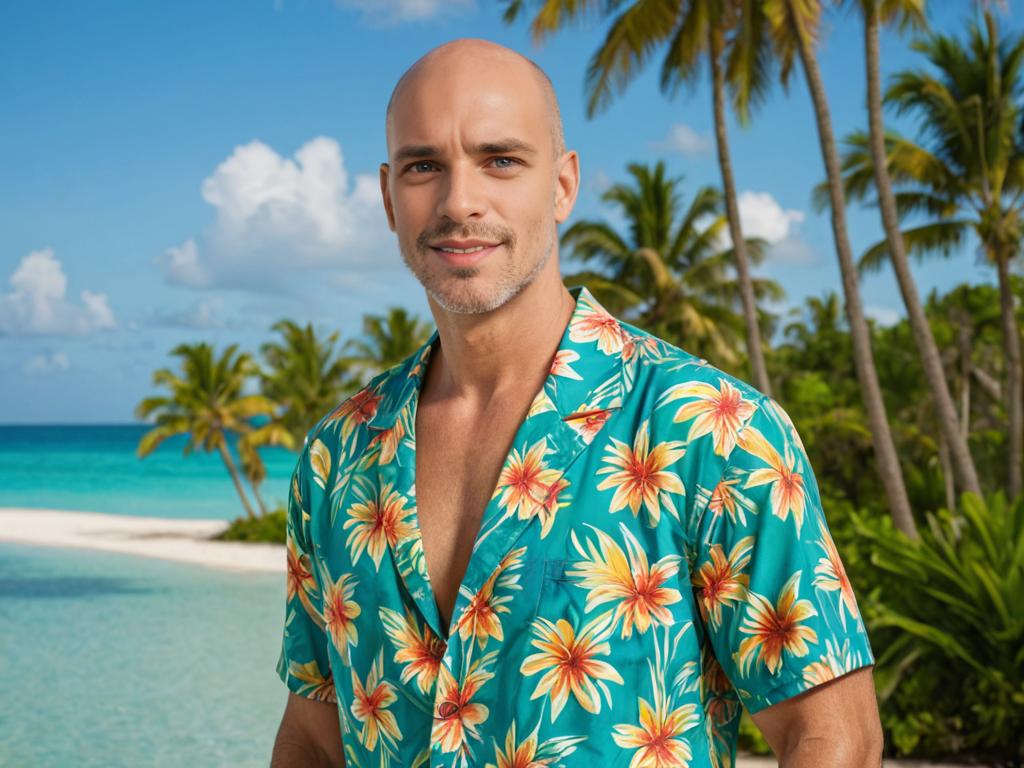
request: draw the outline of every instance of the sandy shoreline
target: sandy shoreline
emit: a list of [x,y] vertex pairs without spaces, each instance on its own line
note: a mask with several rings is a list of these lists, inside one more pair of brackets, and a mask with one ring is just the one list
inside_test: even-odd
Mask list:
[[208,539],[228,526],[228,521],[211,519],[178,519],[42,509],[0,508],[0,541],[45,546],[95,549],[202,565],[219,569],[237,571],[284,572],[286,568],[285,548],[281,545],[272,544],[214,541]]

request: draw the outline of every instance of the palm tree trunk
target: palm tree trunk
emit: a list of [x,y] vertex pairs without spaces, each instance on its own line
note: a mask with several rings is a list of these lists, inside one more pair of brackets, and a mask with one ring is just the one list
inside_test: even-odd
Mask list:
[[940,428],[953,468],[963,490],[980,495],[981,489],[976,468],[968,447],[965,433],[961,431],[935,339],[920,302],[919,296],[910,268],[902,236],[887,163],[882,115],[882,101],[879,68],[879,13],[877,3],[867,3],[865,11],[865,37],[870,143],[881,216],[888,243],[891,260],[908,315],[908,319],[917,345],[923,368],[934,402]]
[[245,493],[238,474],[238,471],[223,440],[218,445],[219,452],[228,470],[234,484],[237,492],[242,502],[249,519],[255,519],[256,517]]
[[953,471],[949,449],[941,429],[938,438],[938,453],[943,476],[944,489],[946,502],[946,508],[952,513],[956,511],[956,504],[955,489],[953,481]]
[[1009,421],[1009,457],[1008,490],[1011,498],[1016,498],[1022,492],[1022,463],[1024,463],[1024,379],[1022,373],[1020,331],[1015,318],[1015,304],[1012,290],[1008,260],[1003,253],[996,253],[1000,298],[1000,303],[1007,371],[1007,396]]
[[708,24],[711,68],[713,85],[713,105],[716,140],[729,228],[737,272],[746,330],[747,351],[755,387],[766,395],[771,396],[771,387],[763,354],[753,286],[750,275],[749,262],[740,220],[726,127],[725,114],[724,74],[721,59],[724,46],[724,33],[718,19],[711,19]]
[[[846,310],[851,333],[856,370],[873,440],[877,466],[895,525],[911,539],[919,538],[911,510],[898,457],[889,425],[872,353],[870,331],[865,318],[859,294],[858,277],[848,236],[845,215],[845,202],[839,163],[825,91],[811,42],[799,23],[793,23],[793,30],[814,106],[823,159],[826,167],[830,197],[832,225],[844,292]],[[799,18],[793,0],[786,0],[790,19]]]
[[259,491],[259,484],[250,478],[249,479],[249,483],[258,506],[259,507],[261,516],[265,516],[267,513],[267,509]]

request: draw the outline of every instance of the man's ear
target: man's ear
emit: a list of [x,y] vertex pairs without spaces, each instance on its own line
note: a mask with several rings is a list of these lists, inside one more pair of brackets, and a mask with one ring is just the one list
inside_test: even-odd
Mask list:
[[555,205],[555,218],[557,223],[562,223],[568,218],[574,206],[578,192],[580,180],[579,157],[574,149],[562,155],[560,159],[556,178]]
[[388,186],[389,171],[390,169],[388,163],[381,163],[379,169],[380,182],[382,198],[387,218],[389,229],[395,232],[395,224],[392,203]]

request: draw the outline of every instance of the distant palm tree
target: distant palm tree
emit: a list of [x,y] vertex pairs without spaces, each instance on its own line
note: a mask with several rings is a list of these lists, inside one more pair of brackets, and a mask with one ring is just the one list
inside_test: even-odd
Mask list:
[[[602,45],[593,55],[587,69],[587,117],[591,117],[611,102],[613,90],[621,92],[640,72],[657,46],[667,44],[661,67],[661,89],[673,96],[683,82],[694,84],[705,59],[710,63],[716,141],[729,233],[734,246],[732,253],[745,325],[746,346],[754,385],[767,395],[772,393],[764,358],[754,285],[746,243],[742,230],[725,117],[725,90],[729,87],[740,121],[747,122],[750,107],[759,100],[766,87],[767,75],[764,58],[741,58],[730,44],[729,31],[734,27],[740,8],[739,0],[691,0],[687,2],[647,2],[640,0],[623,8],[623,3],[604,3],[601,12],[606,16],[617,14]],[[592,0],[543,0],[530,27],[537,42],[598,5]],[[525,8],[526,0],[506,0],[505,21],[514,21]]]
[[910,27],[919,28],[925,26],[925,0],[854,0],[864,20],[870,144],[880,211],[893,269],[907,310],[908,318],[932,397],[941,434],[940,446],[946,451],[963,490],[981,494],[977,471],[967,443],[965,432],[961,430],[936,341],[926,317],[910,267],[900,229],[897,207],[886,162],[880,77],[879,27],[883,24],[896,24],[901,30]]
[[254,429],[248,419],[262,416],[273,417],[278,405],[263,395],[242,393],[247,380],[255,372],[253,359],[246,353],[235,355],[238,344],[229,345],[219,359],[215,359],[212,347],[203,342],[195,344],[180,343],[170,353],[183,359],[181,376],[164,367],[155,371],[152,378],[154,385],[168,387],[171,395],[146,397],[135,409],[136,417],[144,419],[156,414],[156,426],[141,437],[136,453],[141,459],[148,455],[166,439],[180,434],[188,437],[183,452],[186,457],[194,450],[216,451],[220,454],[248,516],[256,517],[244,491],[238,471],[227,446],[228,434],[245,435]]
[[296,444],[301,445],[309,429],[326,413],[357,388],[348,377],[350,365],[348,361],[335,355],[334,347],[339,337],[338,330],[321,339],[309,322],[302,328],[290,319],[281,319],[270,328],[280,334],[280,339],[261,343],[260,350],[267,367],[259,373],[262,393],[283,406],[282,424],[293,437]]
[[346,362],[360,370],[363,376],[371,376],[401,362],[425,343],[431,334],[431,325],[411,315],[403,308],[392,306],[385,315],[366,315],[363,321],[363,337],[349,340],[346,345],[347,355]]
[[[621,234],[605,221],[579,220],[563,232],[560,242],[579,260],[596,268],[564,277],[566,285],[585,284],[610,311],[723,366],[737,365],[743,321],[737,312],[740,296],[732,270],[732,251],[723,244],[726,225],[720,193],[711,187],[700,188],[685,211],[678,188],[683,178],[666,178],[663,160],[653,167],[635,163],[628,166],[632,184],[614,184],[602,194],[602,201],[618,206],[626,218],[627,233]],[[752,283],[756,296],[780,299],[784,292],[774,280],[756,279]],[[763,241],[751,240],[745,245],[755,262],[762,257]]]
[[[870,330],[865,317],[859,291],[857,268],[853,256],[847,228],[844,191],[827,97],[816,56],[815,45],[819,31],[822,3],[817,0],[758,0],[746,3],[740,22],[739,39],[757,41],[770,40],[782,83],[787,85],[797,58],[801,62],[814,108],[821,150],[827,175],[833,234],[840,271],[858,378],[877,459],[876,463],[892,516],[897,527],[914,540],[918,535],[886,411],[873,355]],[[746,56],[759,55],[756,48]]]
[[[973,231],[987,260],[997,269],[1007,383],[1009,494],[1021,494],[1024,457],[1024,374],[1021,361],[1021,332],[1015,316],[1010,264],[1020,256],[1024,225],[1024,107],[1024,34],[1000,38],[993,15],[986,10],[984,29],[972,23],[966,44],[950,36],[933,34],[912,46],[925,55],[935,71],[911,70],[896,74],[884,97],[900,114],[913,113],[921,117],[922,131],[917,141],[890,132],[885,139],[888,170],[897,190],[895,198],[901,214],[925,215],[929,220],[904,229],[901,236],[910,254],[919,258],[932,254],[951,255]],[[865,197],[874,166],[866,135],[856,133],[847,138],[843,164],[844,182],[852,197]],[[890,250],[887,241],[872,246],[860,260],[861,269],[873,269],[883,264]]]

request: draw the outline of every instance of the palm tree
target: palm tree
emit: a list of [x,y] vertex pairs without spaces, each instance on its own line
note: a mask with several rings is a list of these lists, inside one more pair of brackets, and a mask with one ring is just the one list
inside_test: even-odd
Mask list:
[[[1011,495],[1021,494],[1024,457],[1024,379],[1022,375],[1020,326],[1016,322],[1010,264],[1020,255],[1024,209],[1024,108],[1024,35],[999,38],[994,17],[986,10],[984,28],[972,23],[966,45],[952,37],[935,33],[912,46],[926,57],[936,72],[912,70],[896,74],[884,97],[900,114],[913,113],[921,117],[921,134],[917,141],[890,132],[885,139],[887,169],[897,189],[895,198],[900,214],[924,214],[930,220],[903,230],[902,238],[910,254],[919,258],[931,254],[951,255],[973,232],[986,259],[997,268],[1007,385],[1005,394],[1008,417],[1008,487]],[[875,164],[863,134],[853,134],[845,141],[844,183],[851,195],[863,198]],[[877,268],[889,254],[889,245],[885,241],[870,248],[861,259],[861,269]]]
[[[746,343],[753,381],[758,390],[770,395],[771,387],[764,359],[754,285],[749,269],[750,259],[742,231],[725,118],[725,94],[727,86],[732,90],[741,122],[748,118],[750,105],[764,91],[765,71],[762,60],[741,60],[732,55],[727,63],[727,34],[738,13],[736,2],[723,0],[697,0],[675,3],[654,3],[638,0],[620,12],[613,22],[603,45],[592,57],[587,70],[587,118],[610,105],[613,88],[621,93],[642,68],[656,46],[668,40],[661,71],[661,89],[673,96],[683,82],[695,83],[705,57],[710,63],[716,141],[730,237],[745,325]],[[531,25],[535,41],[540,41],[598,3],[584,0],[544,0]],[[507,0],[505,20],[511,22],[524,10],[525,0]],[[620,7],[621,3],[607,3],[603,13],[609,14]]]
[[360,370],[363,376],[370,376],[398,364],[424,344],[431,334],[431,325],[408,313],[404,308],[392,307],[384,316],[372,315],[363,316],[363,338],[349,339],[345,348],[351,351],[345,362]]
[[203,342],[195,344],[182,343],[171,350],[171,354],[182,358],[181,376],[164,367],[153,373],[153,384],[169,388],[170,395],[150,396],[141,401],[135,409],[136,417],[144,419],[156,413],[156,426],[142,437],[137,448],[139,459],[147,456],[167,438],[180,434],[189,436],[182,453],[187,457],[193,450],[218,451],[229,473],[247,514],[252,519],[255,515],[243,488],[238,470],[227,447],[227,438],[230,433],[243,436],[254,429],[248,420],[254,417],[273,416],[278,405],[263,395],[241,393],[247,380],[255,371],[252,357],[246,353],[235,355],[238,344],[229,345],[219,359],[215,359],[212,347]]
[[880,211],[891,260],[898,282],[923,368],[933,399],[942,439],[940,443],[949,453],[950,461],[963,489],[981,495],[981,489],[976,468],[964,433],[959,424],[937,344],[924,312],[912,274],[900,230],[898,213],[885,158],[879,55],[879,28],[881,24],[896,23],[901,30],[910,27],[923,27],[925,23],[924,0],[857,0],[857,5],[864,19],[865,55],[867,82],[870,144]]
[[339,336],[339,331],[333,331],[324,339],[319,338],[309,322],[304,328],[287,319],[281,319],[270,328],[279,333],[281,338],[263,343],[259,348],[267,366],[267,371],[260,370],[261,393],[283,406],[282,422],[297,444],[301,444],[306,434],[322,415],[336,406],[341,399],[356,388],[348,378],[349,364],[345,359],[335,356],[334,348]]
[[[799,57],[807,82],[814,108],[822,154],[827,174],[832,226],[854,352],[857,375],[873,440],[877,467],[895,524],[910,537],[917,539],[917,533],[877,374],[871,343],[870,330],[865,317],[859,291],[857,270],[849,240],[845,212],[845,200],[838,153],[836,149],[827,97],[815,53],[815,44],[820,23],[821,3],[816,0],[763,0],[749,3],[741,18],[738,39],[755,42],[766,39],[766,30],[779,68],[783,87],[787,87],[795,59]],[[755,52],[746,52],[745,56],[754,56]]]
[[[721,212],[721,193],[710,187],[700,188],[684,211],[678,188],[684,178],[666,178],[664,161],[659,161],[654,168],[635,163],[628,166],[633,184],[614,184],[602,194],[603,202],[617,206],[625,216],[628,232],[622,235],[604,221],[579,220],[561,235],[561,244],[586,265],[597,268],[564,277],[567,285],[584,283],[607,308],[625,319],[686,347],[689,351],[723,366],[736,366],[742,323],[736,310],[740,299],[732,271],[732,250],[724,246],[726,222]],[[757,296],[779,300],[784,292],[775,281],[756,279],[752,286]],[[745,245],[755,262],[762,257],[763,241],[750,239]]]

